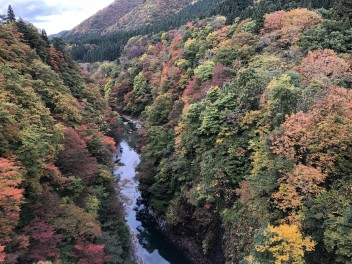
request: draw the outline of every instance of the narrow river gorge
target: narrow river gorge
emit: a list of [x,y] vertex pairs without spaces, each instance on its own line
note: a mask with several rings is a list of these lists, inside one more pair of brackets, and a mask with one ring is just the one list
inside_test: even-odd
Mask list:
[[136,168],[140,161],[140,156],[135,148],[135,142],[138,136],[138,132],[133,127],[133,123],[125,123],[125,131],[122,139],[118,147],[116,159],[118,165],[114,171],[114,175],[119,181],[123,201],[126,213],[125,219],[130,229],[137,262],[145,264],[162,264],[166,263],[175,264],[185,264],[189,263],[182,253],[171,243],[167,240],[154,224],[153,218],[141,201],[141,194],[138,188],[139,181],[135,179],[136,173]]

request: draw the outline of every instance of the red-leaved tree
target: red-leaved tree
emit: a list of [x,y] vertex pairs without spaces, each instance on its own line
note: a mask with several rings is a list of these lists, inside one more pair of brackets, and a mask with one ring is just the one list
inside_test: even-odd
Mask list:
[[21,182],[21,173],[22,169],[20,165],[14,159],[10,159],[0,158],[0,241],[5,244],[11,241],[11,234],[13,230],[17,225],[19,218],[20,206],[23,201],[23,190],[18,187]]
[[339,57],[335,51],[329,49],[320,50],[310,51],[306,57],[302,60],[301,64],[294,68],[295,70],[299,72],[301,76],[304,83],[308,83],[314,79],[320,80],[329,79],[333,84],[337,84],[340,81],[346,78],[351,77],[351,71],[349,63],[344,59]]
[[75,257],[78,264],[102,264],[109,260],[110,258],[104,254],[104,245],[99,245],[93,244],[87,241],[79,241],[74,247],[74,251],[73,256]]
[[5,247],[0,245],[0,263],[3,263],[5,261],[6,255],[4,251],[5,249]]
[[96,158],[91,156],[87,148],[86,142],[80,138],[76,131],[72,128],[65,128],[64,150],[59,153],[57,164],[61,171],[62,172],[67,175],[71,175],[80,177],[86,184],[90,184],[94,183],[97,172],[98,171],[97,166],[98,164]]
[[45,222],[38,218],[36,218],[27,226],[24,229],[26,235],[29,236],[29,243],[28,253],[26,257],[26,262],[31,263],[40,261],[53,260],[57,260],[59,256],[60,251],[57,246],[61,239],[61,235],[56,234],[54,228],[49,225]]

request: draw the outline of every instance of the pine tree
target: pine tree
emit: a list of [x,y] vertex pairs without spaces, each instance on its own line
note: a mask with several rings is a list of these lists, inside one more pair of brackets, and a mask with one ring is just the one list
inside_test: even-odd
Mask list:
[[42,29],[41,34],[42,39],[46,42],[48,46],[50,46],[50,42],[46,32],[45,29]]
[[347,22],[347,23],[351,23],[352,21],[352,4],[350,0],[338,0],[335,2],[334,13],[334,14],[337,19],[341,19]]
[[8,6],[7,21],[8,23],[13,22],[17,21],[16,20],[14,12],[11,6],[11,5]]

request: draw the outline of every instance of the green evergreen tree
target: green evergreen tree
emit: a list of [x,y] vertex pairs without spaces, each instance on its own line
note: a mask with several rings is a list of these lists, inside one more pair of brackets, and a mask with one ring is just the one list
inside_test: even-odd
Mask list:
[[8,6],[7,21],[8,23],[13,22],[17,21],[16,20],[14,12],[11,6],[11,5]]
[[42,29],[41,34],[42,39],[46,42],[48,46],[50,46],[50,42],[46,32],[45,29]]
[[352,2],[349,0],[336,0],[334,8],[334,14],[337,19],[341,19],[350,23],[351,23],[352,19]]

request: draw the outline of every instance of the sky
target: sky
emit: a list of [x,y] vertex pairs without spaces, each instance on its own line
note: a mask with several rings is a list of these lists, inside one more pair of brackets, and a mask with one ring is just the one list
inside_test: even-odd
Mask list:
[[0,14],[7,14],[8,5],[11,5],[17,18],[21,17],[24,20],[33,24],[40,29],[45,29],[48,35],[55,34],[64,30],[69,30],[101,9],[109,5],[114,0],[0,0]]

